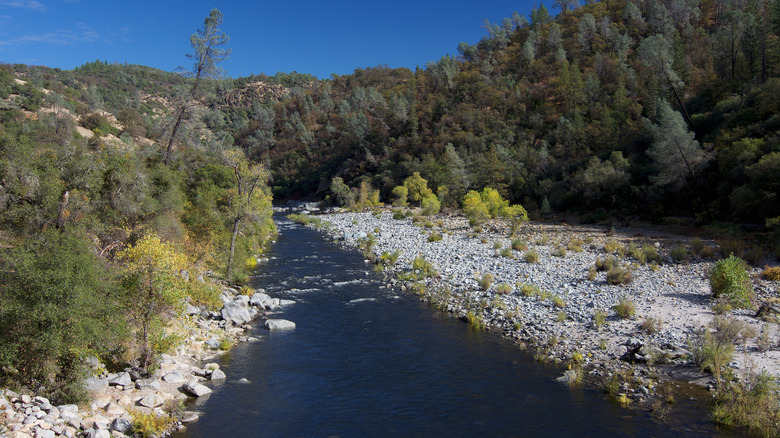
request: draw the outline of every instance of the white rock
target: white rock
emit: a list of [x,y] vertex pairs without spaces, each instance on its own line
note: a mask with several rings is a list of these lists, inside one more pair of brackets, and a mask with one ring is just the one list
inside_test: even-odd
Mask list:
[[218,369],[217,369],[212,372],[210,376],[210,380],[222,380],[226,379],[226,375],[222,370]]
[[288,330],[295,329],[296,327],[295,323],[291,321],[282,319],[270,319],[265,321],[265,326],[268,330],[275,331]]
[[203,385],[196,382],[190,382],[185,384],[183,388],[186,392],[195,397],[199,397],[213,393],[211,389]]

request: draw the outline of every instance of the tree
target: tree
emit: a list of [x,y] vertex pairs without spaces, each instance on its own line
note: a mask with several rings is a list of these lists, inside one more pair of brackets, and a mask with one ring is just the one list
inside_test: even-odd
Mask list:
[[223,14],[217,9],[212,9],[209,15],[205,20],[203,28],[198,30],[189,38],[194,52],[186,56],[194,61],[192,71],[188,73],[194,80],[188,96],[178,108],[177,115],[168,143],[165,155],[165,164],[169,165],[172,148],[178,132],[187,112],[188,106],[197,96],[202,78],[216,78],[221,76],[222,70],[218,67],[219,63],[228,59],[230,53],[230,49],[221,48],[228,42],[229,37],[220,30],[223,20]]
[[652,158],[658,170],[658,175],[653,179],[656,185],[670,185],[676,188],[680,188],[688,178],[693,179],[698,169],[705,159],[705,155],[693,133],[687,129],[685,122],[679,113],[673,110],[669,104],[664,99],[658,99],[657,104],[658,124],[654,124],[645,118],[645,122],[654,140],[652,145],[647,154]]
[[408,177],[404,182],[404,186],[408,189],[408,199],[413,202],[420,204],[423,199],[427,196],[433,194],[432,190],[427,187],[427,180],[421,177],[419,172],[414,172],[412,176]]
[[684,114],[685,118],[689,125],[692,123],[684,105],[678,89],[683,87],[684,83],[672,67],[671,43],[662,35],[653,35],[643,40],[640,44],[638,49],[638,53],[642,63],[664,79],[673,93]]
[[233,276],[237,235],[247,221],[257,225],[268,219],[271,210],[269,198],[264,192],[268,178],[268,174],[263,165],[249,163],[241,149],[237,148],[222,149],[220,157],[224,164],[233,170],[235,184],[233,188],[228,191],[228,213],[231,235],[226,271],[226,277],[229,281]]
[[141,354],[140,358],[141,366],[148,367],[151,363],[155,352],[150,341],[153,336],[157,335],[158,325],[164,315],[168,314],[185,297],[181,279],[178,275],[179,271],[185,267],[186,257],[175,249],[171,243],[161,241],[158,236],[151,234],[143,237],[134,244],[121,251],[117,257],[125,263],[125,275],[122,282],[127,293],[126,302],[131,318],[140,324]]
[[49,229],[27,239],[17,247],[3,249],[0,253],[0,356],[0,379],[13,374],[14,380],[32,388],[44,387],[52,402],[64,403],[84,401],[83,387],[78,381],[82,360],[89,350],[99,350],[109,344],[118,333],[120,323],[114,278],[95,254],[86,235],[79,233],[63,233],[54,229]]

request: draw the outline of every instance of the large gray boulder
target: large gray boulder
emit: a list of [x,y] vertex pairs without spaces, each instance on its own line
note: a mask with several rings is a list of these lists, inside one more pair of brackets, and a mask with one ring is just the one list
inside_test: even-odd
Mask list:
[[234,300],[224,305],[221,311],[222,318],[226,321],[228,321],[236,325],[241,325],[252,320],[246,301],[238,300]]
[[129,373],[123,372],[113,379],[109,380],[108,384],[112,386],[121,386],[126,387],[132,385],[132,379]]
[[265,328],[271,331],[275,331],[290,330],[295,329],[296,326],[294,322],[288,320],[280,319],[270,319],[265,321]]
[[264,303],[271,300],[270,296],[264,293],[257,292],[251,297],[250,302],[251,305],[259,307],[264,307]]
[[223,371],[219,369],[215,369],[211,374],[210,376],[210,380],[222,380],[226,379],[226,375]]
[[183,386],[184,391],[189,395],[196,397],[199,397],[213,393],[211,389],[203,385],[196,382],[189,382]]
[[119,417],[113,420],[109,426],[109,430],[116,431],[121,433],[126,434],[132,429],[132,423],[126,419]]

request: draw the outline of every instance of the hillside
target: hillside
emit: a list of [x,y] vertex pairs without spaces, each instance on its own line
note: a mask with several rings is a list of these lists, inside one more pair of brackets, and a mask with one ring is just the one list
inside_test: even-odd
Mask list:
[[[487,35],[475,45],[460,43],[457,57],[447,56],[415,70],[377,66],[322,80],[298,72],[235,79],[170,73],[138,65],[91,62],[71,71],[24,65],[0,65],[0,316],[6,329],[0,336],[0,376],[71,396],[66,386],[75,371],[75,357],[90,348],[119,360],[139,360],[139,346],[127,347],[127,358],[115,358],[114,343],[95,338],[128,323],[136,334],[143,331],[128,294],[143,275],[129,273],[128,250],[145,241],[162,245],[151,259],[209,275],[220,281],[241,284],[273,231],[270,200],[318,198],[334,203],[378,189],[378,200],[391,201],[393,189],[411,176],[425,179],[444,208],[458,209],[468,191],[490,187],[537,219],[565,213],[592,222],[634,217],[662,222],[679,217],[702,226],[731,221],[751,225],[763,233],[755,244],[759,261],[770,250],[780,254],[780,134],[780,1],[723,2],[612,0],[566,10],[554,17],[542,5],[527,18],[517,15],[486,27]],[[103,309],[86,313],[77,331],[68,329],[70,312]],[[63,276],[75,281],[71,295],[53,286]],[[55,327],[51,339],[38,342],[39,327]],[[193,299],[214,300],[206,291],[188,291]],[[117,324],[105,317],[118,308],[125,318]],[[66,303],[49,313],[51,300]],[[51,363],[36,363],[36,357],[51,357]],[[83,279],[70,275],[81,269]]]

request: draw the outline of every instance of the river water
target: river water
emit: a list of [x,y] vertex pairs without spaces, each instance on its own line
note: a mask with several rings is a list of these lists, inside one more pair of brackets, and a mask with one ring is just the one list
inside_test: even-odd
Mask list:
[[271,296],[298,301],[277,316],[297,323],[295,331],[268,333],[259,325],[252,333],[262,341],[239,345],[220,362],[229,379],[215,386],[210,398],[196,402],[204,415],[179,437],[395,437],[468,436],[480,437],[553,436],[718,436],[718,432],[710,422],[703,404],[683,398],[662,421],[648,413],[623,408],[608,399],[597,389],[568,387],[554,380],[563,370],[535,362],[531,356],[494,332],[473,333],[467,325],[420,302],[417,298],[386,287],[358,253],[345,250],[328,241],[318,233],[278,217],[280,237],[269,253],[270,260],[258,269],[255,286],[265,288]]

